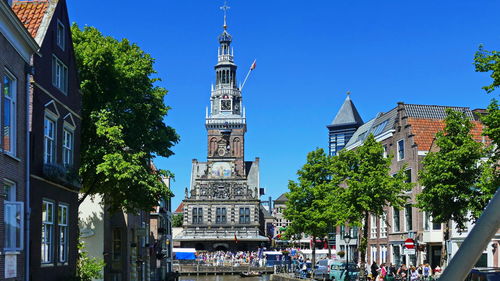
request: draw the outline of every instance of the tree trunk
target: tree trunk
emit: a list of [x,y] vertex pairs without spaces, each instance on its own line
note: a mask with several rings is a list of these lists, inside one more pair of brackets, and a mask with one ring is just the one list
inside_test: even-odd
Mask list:
[[328,249],[328,259],[331,259],[332,258],[331,253],[331,246],[329,244],[329,240],[328,238],[326,242]]
[[314,278],[314,274],[316,261],[316,253],[315,249],[316,237],[314,236],[312,236],[313,241],[312,244],[312,276],[310,277]]
[[365,271],[366,265],[366,250],[367,246],[368,228],[369,213],[365,211],[365,219],[363,225],[363,233],[360,238],[359,246],[360,260],[360,276],[365,278],[366,274],[366,269]]
[[447,247],[447,243],[450,238],[450,221],[447,221],[444,225],[443,238],[443,242],[441,256],[441,266],[443,270],[445,268],[447,264],[448,254]]

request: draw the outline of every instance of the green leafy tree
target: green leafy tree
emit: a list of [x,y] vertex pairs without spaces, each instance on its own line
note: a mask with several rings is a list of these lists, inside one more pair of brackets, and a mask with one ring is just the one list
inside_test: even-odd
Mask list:
[[182,227],[183,225],[183,214],[181,213],[177,214],[174,214],[173,217],[173,224],[172,222],[173,227]]
[[[325,153],[323,149],[318,149],[308,153],[306,162],[298,172],[298,181],[289,181],[288,187],[289,191],[286,195],[287,199],[286,206],[284,213],[285,218],[291,222],[285,232],[285,237],[299,236],[303,234],[307,234],[311,236],[314,242],[318,238],[324,238],[327,234],[330,225],[335,225],[334,218],[327,213],[328,203],[324,200],[329,190],[329,185],[331,173],[329,164],[330,159]],[[315,247],[312,247],[312,263],[315,264]]]
[[[370,134],[362,146],[350,151],[341,151],[337,159],[332,162],[331,170],[336,171],[334,176],[340,179],[330,182],[330,191],[325,198],[325,202],[330,202],[330,208],[327,213],[336,218],[338,226],[346,224],[361,227],[359,249],[360,253],[361,271],[363,275],[366,261],[366,255],[369,215],[383,216],[385,206],[392,206],[396,208],[402,208],[406,203],[408,198],[403,193],[411,189],[412,184],[406,182],[406,177],[403,169],[393,176],[390,175],[391,157],[384,158],[382,145],[375,140],[374,136]],[[338,188],[337,183],[341,181],[342,188]]]
[[77,262],[77,269],[75,281],[91,281],[94,279],[98,279],[102,278],[102,271],[105,265],[104,261],[94,257],[90,257],[86,251],[84,245],[81,241],[78,245],[79,255]]
[[[467,222],[472,218],[476,218],[484,208],[486,204],[478,207],[477,201],[485,195],[483,190],[478,186],[482,172],[479,163],[482,156],[482,144],[474,140],[470,132],[473,125],[465,113],[447,109],[444,130],[437,133],[435,141],[438,151],[428,153],[423,162],[423,168],[419,174],[419,181],[424,188],[417,197],[418,207],[432,216],[434,222],[445,223],[444,236],[444,241],[449,240],[449,222],[453,219],[457,224],[459,229],[464,229]],[[446,252],[442,252],[443,264],[446,260]]]
[[163,120],[170,108],[163,103],[167,90],[154,84],[160,79],[152,77],[156,73],[153,67],[154,60],[150,55],[143,52],[136,44],[132,44],[126,39],[119,41],[111,37],[102,35],[96,28],[85,26],[82,31],[75,23],[72,27],[72,37],[81,84],[82,100],[81,166],[80,173],[82,180],[82,194],[80,203],[89,195],[101,194],[111,211],[122,210],[133,213],[139,210],[147,210],[156,205],[160,198],[169,192],[160,179],[162,177],[173,177],[168,171],[154,169],[151,163],[155,156],[167,157],[173,154],[171,147],[180,140],[174,129],[166,125]]
[[[483,164],[484,170],[481,181],[481,184],[486,188],[492,189],[496,190],[500,184],[500,110],[497,99],[493,98],[487,109],[487,114],[481,117],[481,120],[485,126],[483,133],[485,135],[492,141],[494,145],[488,147],[487,154],[488,160]],[[496,51],[486,51],[481,44],[477,53],[476,54],[474,59],[475,63],[475,68],[477,72],[488,72],[493,80],[492,84],[482,87],[487,93],[491,93],[500,86],[500,52]]]

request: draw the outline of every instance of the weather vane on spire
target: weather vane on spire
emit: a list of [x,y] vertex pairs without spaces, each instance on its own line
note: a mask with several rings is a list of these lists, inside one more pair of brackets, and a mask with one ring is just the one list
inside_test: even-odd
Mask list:
[[231,9],[229,8],[231,7],[227,6],[227,0],[225,0],[224,3],[224,5],[219,8],[224,11],[224,24],[223,26],[225,30],[227,28],[227,24],[226,20],[227,16],[227,10]]

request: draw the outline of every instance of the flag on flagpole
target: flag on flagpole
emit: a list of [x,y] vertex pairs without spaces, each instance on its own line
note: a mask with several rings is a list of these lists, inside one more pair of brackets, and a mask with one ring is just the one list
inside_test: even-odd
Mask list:
[[256,67],[256,61],[255,59],[250,68],[250,70],[254,70]]

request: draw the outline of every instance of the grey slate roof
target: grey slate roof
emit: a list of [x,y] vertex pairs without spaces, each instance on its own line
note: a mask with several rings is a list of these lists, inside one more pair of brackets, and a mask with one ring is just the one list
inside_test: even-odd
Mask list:
[[363,124],[363,121],[349,95],[348,94],[345,100],[337,114],[331,124],[332,125],[358,124]]
[[286,193],[281,194],[275,201],[274,199],[275,204],[276,202],[281,203],[287,202],[288,200],[287,196],[286,198]]
[[408,104],[404,104],[405,110],[408,117],[428,119],[446,119],[446,114],[445,110],[448,108],[461,112],[465,112],[465,113],[470,119],[474,118],[472,111],[467,107],[440,106],[434,105],[428,105]]

